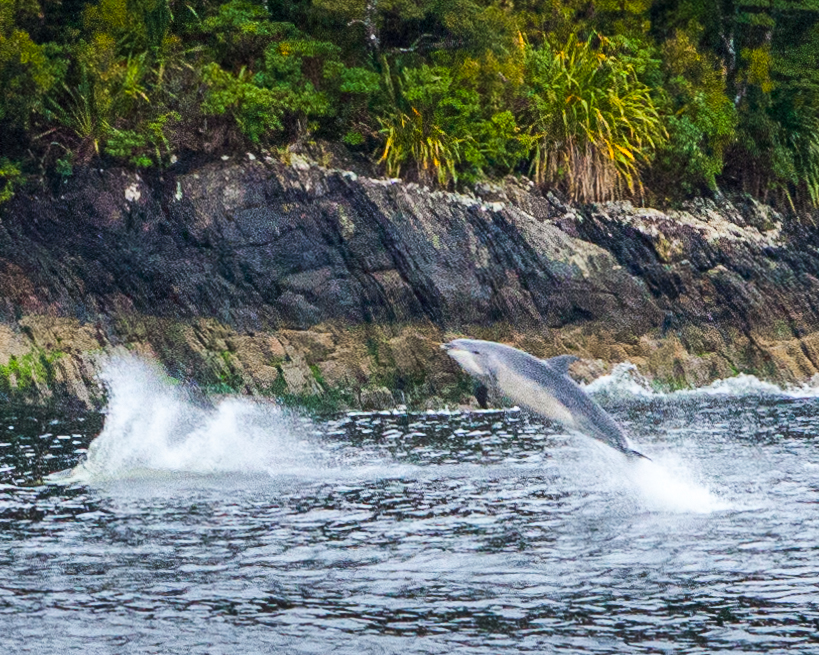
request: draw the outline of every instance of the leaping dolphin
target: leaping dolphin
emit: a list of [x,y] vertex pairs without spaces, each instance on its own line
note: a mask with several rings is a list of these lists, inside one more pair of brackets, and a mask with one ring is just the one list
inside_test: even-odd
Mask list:
[[564,355],[545,360],[541,360],[525,352],[499,343],[468,339],[456,339],[441,346],[465,371],[489,387],[499,392],[514,402],[571,430],[575,430],[597,439],[631,458],[648,458],[631,448],[620,426],[568,376],[568,366],[579,358],[569,355]]

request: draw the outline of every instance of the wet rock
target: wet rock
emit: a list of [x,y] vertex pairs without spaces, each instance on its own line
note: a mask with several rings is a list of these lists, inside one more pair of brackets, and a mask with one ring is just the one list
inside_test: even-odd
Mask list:
[[290,361],[282,364],[280,368],[288,391],[292,394],[317,395],[321,394],[322,390],[313,372],[302,357],[296,357]]
[[376,387],[374,388],[362,389],[360,395],[360,405],[362,410],[380,410],[393,408],[395,405],[395,401],[391,391],[385,387]]
[[[0,231],[0,358],[10,390],[27,389],[27,402],[57,396],[91,402],[100,395],[95,376],[106,354],[123,348],[159,359],[173,375],[194,379],[204,387],[248,393],[326,394],[331,390],[387,389],[419,407],[431,396],[456,404],[469,397],[460,370],[438,347],[444,340],[463,335],[505,341],[545,357],[570,352],[583,358],[571,370],[586,381],[620,361],[631,360],[646,374],[667,385],[697,385],[744,370],[787,382],[805,379],[819,372],[819,237],[809,218],[784,220],[776,211],[748,198],[692,201],[679,210],[657,211],[621,202],[577,207],[550,192],[540,193],[524,178],[477,186],[474,194],[445,193],[398,181],[374,179],[339,153],[310,146],[285,164],[241,157],[186,171],[175,165],[162,181],[151,181],[119,169],[78,172],[55,196],[19,194],[4,207]],[[24,357],[31,364],[24,375],[16,369]]]

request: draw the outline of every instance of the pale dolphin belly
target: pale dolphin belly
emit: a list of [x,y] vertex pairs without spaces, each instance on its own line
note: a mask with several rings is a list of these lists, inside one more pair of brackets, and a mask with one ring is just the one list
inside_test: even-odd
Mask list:
[[543,386],[538,384],[530,378],[519,374],[510,369],[502,369],[498,374],[496,381],[499,390],[512,401],[563,425],[568,428],[574,429],[578,427],[572,412]]

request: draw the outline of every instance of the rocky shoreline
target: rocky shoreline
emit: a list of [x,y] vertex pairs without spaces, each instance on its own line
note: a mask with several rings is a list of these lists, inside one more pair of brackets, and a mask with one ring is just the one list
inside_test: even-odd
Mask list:
[[545,357],[568,352],[582,357],[571,372],[588,381],[626,360],[662,389],[698,386],[743,372],[781,383],[799,383],[819,373],[819,234],[810,217],[786,219],[756,201],[697,201],[673,212],[633,207],[629,202],[573,207],[518,180],[478,187],[473,195],[452,194],[321,166],[296,156],[289,165],[248,156],[186,170],[180,165],[151,180],[121,169],[84,169],[55,188],[18,195],[0,210],[0,396],[12,401],[82,407],[98,405],[103,397],[96,375],[110,354],[133,352],[159,360],[173,376],[190,380],[207,390],[269,396],[317,408],[416,406],[474,403],[471,383],[438,347],[443,340],[462,335],[505,341]]

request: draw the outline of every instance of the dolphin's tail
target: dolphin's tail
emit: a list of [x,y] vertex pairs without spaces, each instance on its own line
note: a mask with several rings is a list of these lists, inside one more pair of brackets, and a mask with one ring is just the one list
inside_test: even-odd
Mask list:
[[641,453],[635,450],[627,450],[623,452],[625,452],[626,456],[630,459],[637,459],[641,458],[650,461],[654,461],[648,457]]

